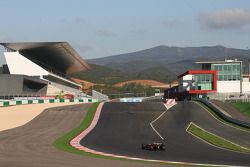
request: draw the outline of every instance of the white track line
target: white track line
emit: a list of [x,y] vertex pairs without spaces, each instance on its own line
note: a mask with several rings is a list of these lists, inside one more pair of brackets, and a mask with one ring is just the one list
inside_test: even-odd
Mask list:
[[177,103],[173,104],[163,104],[166,108],[167,109],[154,120],[151,122],[150,121],[150,125],[152,128],[156,133],[162,140],[165,140],[155,128],[154,129],[153,123],[155,122],[163,116],[167,111],[169,109],[176,104]]
[[166,109],[162,114],[159,115],[156,119],[151,122],[150,121],[150,125],[152,128],[161,139],[164,140],[164,139],[156,129],[154,128],[153,123],[155,122],[164,115],[167,111]]

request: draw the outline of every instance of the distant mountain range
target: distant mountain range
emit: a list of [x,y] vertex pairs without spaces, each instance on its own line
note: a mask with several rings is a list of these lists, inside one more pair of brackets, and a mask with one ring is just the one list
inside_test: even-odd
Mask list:
[[134,79],[152,79],[167,82],[171,81],[176,80],[177,76],[182,73],[189,69],[199,69],[200,65],[194,63],[197,61],[207,61],[216,60],[233,59],[237,59],[243,61],[243,70],[245,73],[248,72],[248,61],[250,58],[250,50],[228,48],[221,46],[199,47],[178,47],[160,46],[152,48],[135,52],[94,59],[87,60],[88,63],[93,64],[93,70],[86,73],[84,73],[82,77],[98,76],[98,78],[109,78],[118,79],[119,81],[133,78]]

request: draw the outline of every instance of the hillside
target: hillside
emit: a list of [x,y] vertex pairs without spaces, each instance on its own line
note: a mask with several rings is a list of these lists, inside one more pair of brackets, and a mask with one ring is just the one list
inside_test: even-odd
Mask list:
[[156,47],[131,53],[117,55],[95,59],[87,60],[90,64],[92,66],[92,70],[85,72],[81,72],[71,75],[74,77],[86,80],[92,82],[100,84],[114,84],[120,82],[131,80],[154,80],[162,82],[167,83],[171,82],[177,79],[177,76],[186,71],[192,69],[199,69],[201,68],[199,64],[195,64],[196,61],[201,61],[224,60],[225,58],[230,59],[236,59],[243,61],[243,72],[246,73],[248,72],[248,61],[250,58],[250,50],[246,50],[230,48],[226,48],[222,46],[200,47],[178,47],[158,46]]
[[128,80],[132,77],[127,74],[122,72],[121,72],[118,70],[109,68],[104,66],[92,64],[90,64],[91,68],[93,68],[89,71],[85,72],[80,72],[72,74],[71,73],[71,77],[80,79],[88,81],[93,83],[104,84],[111,84]]
[[91,89],[91,87],[92,87],[96,84],[88,81],[75,78],[70,78],[77,83],[82,85],[82,89],[85,90]]
[[131,80],[129,81],[121,82],[114,85],[114,86],[119,87],[121,87],[125,85],[126,84],[134,83],[139,84],[146,86],[157,87],[169,87],[169,84],[168,84],[161,82],[153,80]]
[[88,62],[95,64],[102,65],[114,69],[116,69],[122,72],[135,74],[146,70],[150,68],[163,67],[167,68],[168,71],[179,74],[183,72],[188,69],[195,69],[199,68],[199,65],[195,64],[195,61],[210,60],[224,60],[225,58],[232,59],[236,59],[244,61],[243,67],[244,71],[247,71],[247,59],[249,59],[250,54],[250,50],[237,49],[231,48],[227,48],[222,46],[200,47],[178,47],[160,46],[131,53],[122,54],[106,57],[95,59],[88,60]]

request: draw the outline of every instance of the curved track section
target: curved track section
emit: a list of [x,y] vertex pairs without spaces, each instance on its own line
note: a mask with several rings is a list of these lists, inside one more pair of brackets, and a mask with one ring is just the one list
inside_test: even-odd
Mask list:
[[159,116],[166,108],[160,103],[105,103],[98,123],[94,130],[87,136],[81,140],[81,144],[91,149],[103,152],[120,155],[133,157],[160,160],[199,163],[212,164],[229,165],[250,166],[250,155],[220,149],[207,144],[204,142],[190,135],[185,131],[188,125],[191,121],[197,124],[203,128],[221,136],[225,136],[231,140],[235,140],[238,143],[247,146],[249,145],[250,136],[249,133],[233,128],[220,122],[215,119],[206,111],[198,105],[192,102],[180,102],[161,117],[154,125],[158,132],[165,138],[164,142],[167,144],[167,151],[149,151],[141,150],[140,146],[143,143],[162,142],[158,135],[153,130],[150,125],[150,122]]
[[93,158],[86,156],[82,156],[58,150],[53,146],[53,142],[59,137],[70,131],[74,128],[78,126],[82,120],[87,110],[91,104],[83,104],[79,105],[75,105],[64,107],[59,107],[48,109],[43,112],[38,116],[27,124],[23,126],[10,130],[0,132],[0,166],[7,167],[71,167],[94,167],[99,166],[106,167],[115,166],[128,167],[133,166],[137,167],[152,166],[152,164],[146,164],[134,163],[123,161],[114,161],[106,159],[101,159]]

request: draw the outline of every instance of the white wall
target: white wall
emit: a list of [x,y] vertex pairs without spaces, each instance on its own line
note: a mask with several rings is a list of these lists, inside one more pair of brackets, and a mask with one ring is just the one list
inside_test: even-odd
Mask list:
[[250,93],[250,82],[243,82],[242,85],[242,92],[245,93]]
[[22,75],[35,76],[48,75],[49,73],[44,69],[38,65],[28,59],[17,52],[4,52],[4,55],[9,68],[10,74],[18,74]]
[[217,92],[220,93],[240,93],[240,81],[217,81]]
[[183,80],[192,80],[193,76],[194,75],[187,74],[189,75],[185,75],[183,78]]

